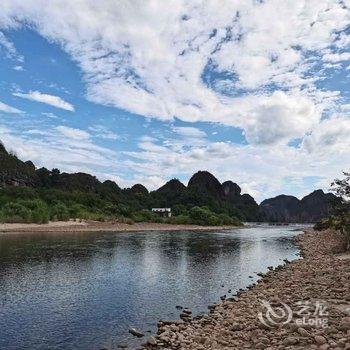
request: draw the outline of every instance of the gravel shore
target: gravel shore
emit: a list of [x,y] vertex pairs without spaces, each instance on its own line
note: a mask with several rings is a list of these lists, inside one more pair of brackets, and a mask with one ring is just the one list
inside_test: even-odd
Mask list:
[[44,233],[81,232],[115,232],[160,231],[205,231],[233,229],[239,227],[231,226],[210,226],[188,225],[181,225],[157,223],[147,223],[142,222],[138,223],[130,224],[116,222],[78,221],[74,221],[66,221],[50,222],[46,224],[31,224],[9,223],[0,224],[0,233],[39,233],[46,232]]
[[212,349],[216,350],[227,349],[318,349],[322,350],[333,349],[350,349],[350,255],[341,254],[344,250],[344,237],[333,231],[316,232],[311,229],[296,238],[303,258],[269,270],[258,282],[239,295],[211,307],[208,315],[192,318],[189,309],[182,313],[181,321],[167,321],[159,323],[158,334],[149,338],[141,348],[146,349]]

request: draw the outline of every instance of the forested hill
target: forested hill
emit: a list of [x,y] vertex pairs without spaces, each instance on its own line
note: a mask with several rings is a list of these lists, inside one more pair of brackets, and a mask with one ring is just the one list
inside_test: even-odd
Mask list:
[[[137,221],[157,219],[149,210],[153,207],[171,207],[174,215],[178,217],[179,222],[186,222],[190,216],[197,217],[196,222],[208,221],[209,216],[212,224],[228,222],[228,218],[238,219],[244,221],[275,221],[279,222],[314,221],[329,214],[330,208],[328,202],[331,195],[323,195],[318,191],[317,196],[311,195],[311,200],[302,200],[303,206],[297,203],[298,199],[294,197],[290,206],[290,196],[280,196],[273,199],[266,200],[259,206],[249,194],[242,194],[240,186],[231,181],[219,182],[215,176],[206,171],[199,171],[190,178],[187,187],[177,179],[172,179],[155,191],[149,192],[146,187],[141,184],[136,184],[130,188],[122,189],[114,182],[109,180],[101,182],[94,176],[84,173],[62,173],[57,169],[49,170],[45,168],[36,169],[31,161],[24,162],[8,152],[0,142],[0,207],[4,215],[4,206],[10,204],[18,204],[24,207],[34,208],[42,206],[41,211],[47,211],[50,218],[54,216],[60,219],[73,217],[92,218],[127,217]],[[23,210],[17,207],[10,213]],[[36,203],[28,203],[29,199]],[[23,216],[22,211],[18,216]]]

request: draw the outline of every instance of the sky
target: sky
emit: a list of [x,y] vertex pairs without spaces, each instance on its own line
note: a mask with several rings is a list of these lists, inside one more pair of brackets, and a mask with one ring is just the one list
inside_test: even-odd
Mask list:
[[0,140],[23,160],[32,160],[38,167],[57,168],[67,172],[87,171],[102,180],[109,179],[116,181],[122,188],[141,182],[152,191],[173,177],[178,178],[186,184],[192,174],[199,170],[209,170],[221,181],[232,180],[259,201],[283,193],[301,197],[317,188],[328,190],[332,180],[350,168],[350,1],[320,0],[232,0],[208,1],[190,0],[98,0],[50,0],[2,0],[0,6]]

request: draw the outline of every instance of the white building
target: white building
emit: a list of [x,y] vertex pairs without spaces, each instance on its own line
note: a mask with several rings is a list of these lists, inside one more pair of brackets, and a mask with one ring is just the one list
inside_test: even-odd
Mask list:
[[152,212],[154,212],[163,217],[169,217],[170,219],[171,215],[171,208],[152,208]]

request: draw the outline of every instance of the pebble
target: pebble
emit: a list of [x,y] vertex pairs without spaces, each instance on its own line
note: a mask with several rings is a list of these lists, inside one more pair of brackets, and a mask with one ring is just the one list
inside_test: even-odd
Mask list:
[[[191,313],[182,309],[182,315],[186,321],[178,323],[174,321],[159,321],[158,326],[158,335],[153,339],[157,342],[152,344],[148,342],[142,349],[163,350],[220,350],[237,349],[241,350],[250,349],[281,350],[286,349],[331,350],[350,350],[350,316],[343,313],[333,306],[344,305],[350,305],[350,261],[345,259],[338,259],[332,254],[341,252],[344,245],[344,236],[329,230],[316,233],[310,230],[295,239],[301,250],[302,259],[291,261],[285,260],[285,265],[273,269],[271,266],[266,274],[262,273],[257,274],[262,278],[255,284],[245,290],[240,289],[236,295],[226,299],[222,298],[221,302],[208,306],[209,314],[198,317],[191,318]],[[303,320],[297,312],[296,303],[300,301],[307,301],[312,305],[322,300],[327,303],[327,315],[317,317],[324,318],[328,321],[329,328],[317,327],[309,323],[305,324],[298,322]],[[261,300],[269,301],[272,307],[281,307],[281,301],[293,309],[293,320],[288,324],[281,323],[270,327],[262,323],[258,316],[259,312],[266,317],[266,311],[261,304]],[[315,307],[311,311],[311,320]]]
[[130,328],[129,331],[129,333],[137,337],[143,337],[144,335],[143,333],[134,328]]
[[310,333],[306,330],[303,328],[298,328],[298,330],[297,330],[300,335],[304,337],[309,337],[310,335]]
[[317,334],[314,338],[316,343],[319,345],[322,345],[327,343],[327,341],[325,337],[318,335]]
[[155,337],[154,336],[150,336],[147,341],[147,345],[148,344],[152,346],[156,346],[157,345],[157,341]]

